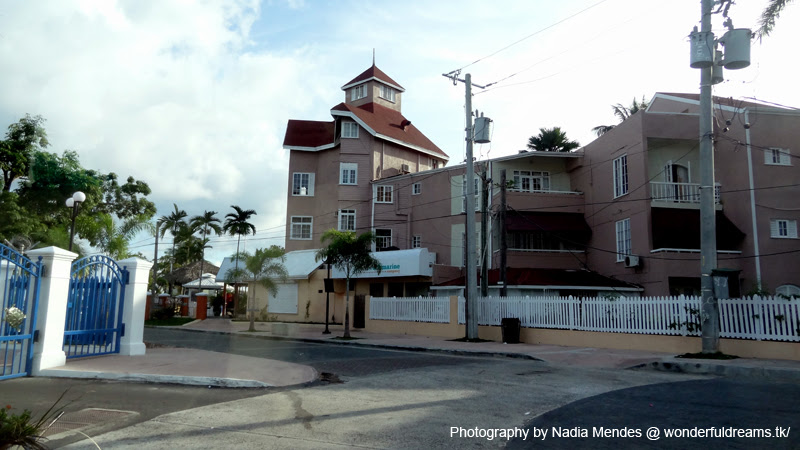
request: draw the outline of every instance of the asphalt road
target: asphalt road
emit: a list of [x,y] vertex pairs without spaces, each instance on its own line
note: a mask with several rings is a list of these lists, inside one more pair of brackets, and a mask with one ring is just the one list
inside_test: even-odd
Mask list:
[[[663,383],[618,390],[577,401],[543,414],[526,425],[529,432],[527,440],[515,439],[507,447],[513,449],[541,448],[556,449],[590,448],[595,449],[639,448],[696,449],[724,448],[729,449],[800,449],[800,389],[799,385],[720,379],[709,379],[670,383]],[[668,437],[669,432],[680,433],[681,437]],[[713,437],[697,437],[701,432]],[[733,437],[733,433],[743,433],[743,437]],[[613,437],[615,433],[627,437]],[[606,433],[611,437],[599,437]]]
[[343,377],[363,376],[424,367],[460,365],[474,363],[481,358],[444,355],[439,353],[425,353],[374,348],[366,348],[357,346],[269,339],[247,336],[221,334],[161,328],[146,328],[144,332],[144,342],[180,347],[195,348],[211,351],[278,360],[312,366],[320,373],[331,373]]

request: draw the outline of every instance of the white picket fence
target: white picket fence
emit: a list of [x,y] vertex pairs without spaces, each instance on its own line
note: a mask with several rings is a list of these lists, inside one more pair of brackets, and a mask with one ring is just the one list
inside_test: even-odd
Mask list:
[[448,297],[420,297],[408,298],[386,297],[372,297],[370,300],[370,320],[389,320],[422,322],[443,323],[450,323],[450,301]]
[[[694,336],[701,335],[700,322],[701,301],[699,297],[672,297],[606,298],[550,297],[495,297],[479,298],[478,324],[483,325],[500,325],[502,317],[519,318],[523,327],[623,333]],[[791,300],[780,297],[748,297],[739,299],[718,299],[720,315],[720,337],[746,339],[788,341],[800,342],[800,299]],[[459,300],[458,319],[460,324],[465,323],[464,300],[462,296]]]

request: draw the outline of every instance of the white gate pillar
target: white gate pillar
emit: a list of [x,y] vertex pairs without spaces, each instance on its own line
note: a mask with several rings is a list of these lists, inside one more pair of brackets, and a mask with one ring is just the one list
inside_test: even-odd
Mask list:
[[125,325],[125,335],[121,337],[120,354],[132,356],[145,354],[145,346],[143,342],[143,333],[149,276],[149,272],[153,263],[137,258],[130,258],[116,262],[129,271],[129,283],[125,287],[125,294],[122,320]]
[[44,268],[39,293],[39,307],[36,328],[39,332],[38,341],[34,343],[34,351],[31,374],[35,376],[45,369],[66,365],[66,355],[63,349],[67,303],[69,293],[70,273],[72,263],[78,255],[69,251],[55,247],[44,248],[28,251],[27,256],[35,263],[41,255]]

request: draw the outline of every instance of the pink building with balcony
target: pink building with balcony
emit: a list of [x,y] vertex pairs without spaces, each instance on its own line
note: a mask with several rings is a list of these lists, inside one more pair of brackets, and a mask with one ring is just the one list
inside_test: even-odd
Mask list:
[[[651,295],[698,294],[700,285],[698,95],[657,93],[649,106],[578,151],[565,153],[522,151],[514,155],[476,162],[476,172],[486,171],[487,201],[476,195],[479,264],[489,267],[490,294],[497,293],[501,232],[507,236],[508,295]],[[432,275],[425,271],[406,278],[362,280],[371,295],[422,295],[429,290],[442,296],[460,292],[464,283],[464,165],[445,167],[448,157],[401,114],[402,87],[374,66],[343,86],[346,101],[331,109],[332,122],[290,120],[283,146],[290,150],[286,251],[320,248],[319,236],[327,229],[371,231],[377,235],[376,251],[390,264],[392,250],[426,249],[433,264]],[[760,289],[782,294],[800,294],[800,272],[795,267],[800,248],[797,231],[800,187],[796,142],[800,141],[800,111],[716,98],[715,154],[718,266],[726,272],[731,297]],[[507,180],[504,232],[500,227],[500,181],[503,170]],[[487,216],[487,241],[480,240],[483,202]],[[484,184],[478,176],[476,193]]]

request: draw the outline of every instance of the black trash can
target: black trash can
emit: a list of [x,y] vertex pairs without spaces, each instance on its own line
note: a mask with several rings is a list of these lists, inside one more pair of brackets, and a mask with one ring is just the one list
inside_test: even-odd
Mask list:
[[504,343],[511,344],[515,344],[520,343],[520,333],[521,323],[520,319],[516,318],[503,318],[501,321],[502,339]]

